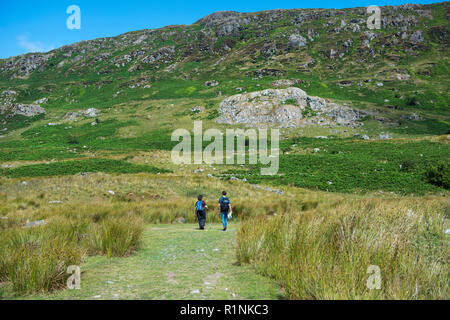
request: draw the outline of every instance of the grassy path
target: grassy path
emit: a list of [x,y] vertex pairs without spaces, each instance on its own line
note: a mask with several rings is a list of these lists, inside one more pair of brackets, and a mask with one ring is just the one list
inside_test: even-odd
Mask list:
[[171,225],[148,225],[144,231],[141,249],[129,257],[108,259],[103,256],[89,257],[81,267],[82,273],[80,290],[65,290],[46,295],[29,296],[25,298],[38,299],[275,299],[280,298],[282,293],[275,282],[258,274],[249,266],[236,266],[235,247],[237,224],[232,224],[227,232],[221,231],[221,225],[215,224],[207,225],[204,231],[198,230],[198,225],[190,224],[173,224]]

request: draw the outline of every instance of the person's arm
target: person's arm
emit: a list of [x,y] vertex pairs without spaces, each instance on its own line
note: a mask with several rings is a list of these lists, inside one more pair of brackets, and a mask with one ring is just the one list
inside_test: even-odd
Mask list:
[[229,205],[229,209],[231,210],[229,210],[231,214],[232,212],[231,202]]
[[207,211],[209,209],[205,201],[203,203],[204,205],[204,207]]
[[219,202],[217,207],[218,209],[218,214],[220,214],[220,200],[219,198]]

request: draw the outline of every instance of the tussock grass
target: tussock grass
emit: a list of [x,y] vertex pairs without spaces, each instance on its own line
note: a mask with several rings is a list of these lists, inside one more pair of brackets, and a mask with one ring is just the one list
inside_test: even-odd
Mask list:
[[[251,263],[261,272],[277,279],[284,285],[288,299],[448,299],[448,268],[447,261],[449,250],[444,230],[448,225],[448,208],[441,203],[434,201],[402,200],[398,201],[374,199],[347,201],[324,210],[313,210],[301,213],[293,211],[274,217],[261,216],[256,219],[243,222],[238,235],[237,258],[242,263]],[[366,284],[368,278],[367,269],[370,265],[380,266],[382,282],[380,290],[369,290]]]
[[[252,187],[247,183],[220,180],[198,175],[170,176],[149,174],[115,175],[96,173],[85,176],[67,176],[27,179],[28,185],[21,184],[21,180],[1,179],[0,190],[3,201],[0,208],[6,219],[0,220],[0,279],[12,282],[18,292],[32,292],[58,289],[65,284],[65,278],[60,275],[56,257],[65,256],[54,248],[61,246],[70,252],[70,257],[77,257],[75,264],[86,255],[127,256],[139,248],[143,226],[148,223],[195,223],[194,205],[197,194],[203,194],[210,209],[207,215],[207,223],[220,222],[216,209],[217,200],[222,190],[227,190],[232,201],[233,218],[242,222],[238,237],[237,258],[242,263],[251,263],[262,273],[275,278],[283,284],[289,299],[358,299],[411,299],[446,298],[448,273],[445,268],[448,251],[443,232],[448,226],[449,209],[445,207],[445,199],[437,196],[415,197],[383,196],[385,198],[317,192],[283,186],[283,196]],[[366,272],[369,265],[379,265],[382,273],[382,290],[368,290],[365,285],[368,276]],[[37,238],[43,244],[38,251],[22,250],[22,256],[15,256],[9,253],[23,246],[17,237]],[[49,284],[43,280],[34,280],[32,273],[25,277],[25,270],[49,270],[56,275],[57,282]],[[26,221],[45,220],[47,224],[34,228],[23,228]],[[49,266],[34,252],[45,252]],[[21,259],[24,263],[16,263],[10,258]],[[51,200],[62,200],[57,204],[50,204]]]
[[10,281],[14,290],[20,294],[30,294],[38,292],[48,292],[65,287],[68,276],[67,267],[71,265],[80,265],[87,254],[104,254],[109,257],[128,255],[139,247],[141,234],[143,230],[142,220],[136,217],[117,217],[107,213],[89,214],[79,221],[65,211],[60,215],[55,215],[47,219],[48,223],[41,226],[30,228],[25,228],[18,226],[5,230],[0,237],[0,281]]
[[14,290],[20,294],[38,292],[47,292],[64,287],[68,277],[67,271],[67,267],[71,265],[80,265],[86,251],[74,242],[64,233],[56,232],[55,227],[45,227],[31,230],[9,230],[6,234],[2,234],[1,241],[0,276],[2,280],[9,280],[12,284]]
[[101,253],[106,255],[107,257],[118,256],[125,256],[139,247],[140,239],[143,229],[142,221],[135,218],[122,219],[114,218],[105,221],[99,225],[94,227],[94,231],[89,240],[90,248]]

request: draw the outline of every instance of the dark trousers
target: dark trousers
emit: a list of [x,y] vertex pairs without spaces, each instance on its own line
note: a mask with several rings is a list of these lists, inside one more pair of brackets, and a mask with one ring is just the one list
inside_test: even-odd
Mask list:
[[197,215],[199,224],[199,228],[202,229],[204,228],[206,220],[206,211],[204,210],[200,211],[197,211]]

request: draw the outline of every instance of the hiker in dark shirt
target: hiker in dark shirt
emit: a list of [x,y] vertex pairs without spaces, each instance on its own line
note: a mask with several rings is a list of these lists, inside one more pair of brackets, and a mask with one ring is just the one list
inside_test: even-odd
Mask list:
[[203,201],[203,196],[201,195],[198,196],[198,200],[195,204],[195,213],[198,219],[199,224],[199,228],[200,230],[204,230],[204,228],[206,220],[206,211],[208,208],[205,201]]
[[232,210],[229,198],[227,196],[226,198],[227,192],[225,191],[222,192],[222,197],[220,197],[218,205],[218,211],[221,217],[221,218],[223,225],[223,231],[226,231],[227,227],[227,221],[230,216],[231,219]]

